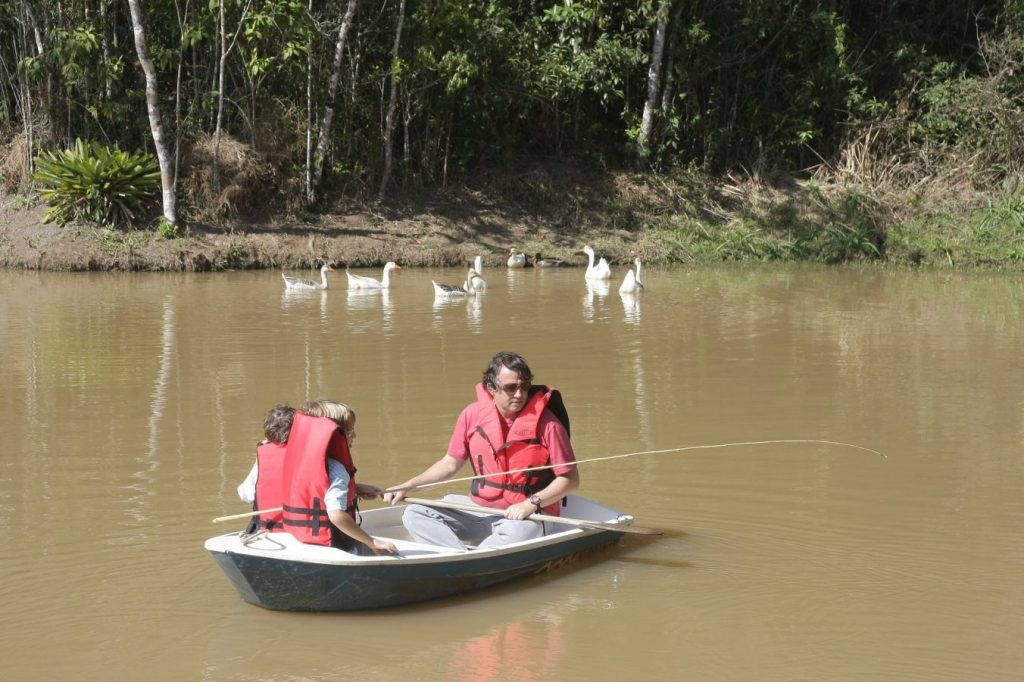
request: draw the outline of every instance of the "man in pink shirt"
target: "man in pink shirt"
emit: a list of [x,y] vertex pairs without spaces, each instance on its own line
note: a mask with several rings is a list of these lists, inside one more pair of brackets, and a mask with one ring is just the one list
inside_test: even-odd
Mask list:
[[[468,500],[477,505],[506,510],[503,517],[411,504],[404,512],[403,523],[414,539],[422,542],[465,549],[464,540],[482,548],[499,546],[544,535],[543,523],[529,519],[535,513],[558,514],[560,500],[579,486],[579,478],[569,437],[568,420],[558,391],[544,386],[531,386],[533,375],[524,358],[516,353],[502,352],[494,356],[476,388],[477,400],[464,409],[457,420],[446,454],[423,472],[385,494],[385,500],[391,504],[401,502],[409,489],[450,479],[469,461],[477,477],[473,482]],[[465,496],[445,496],[449,501],[466,501]]]

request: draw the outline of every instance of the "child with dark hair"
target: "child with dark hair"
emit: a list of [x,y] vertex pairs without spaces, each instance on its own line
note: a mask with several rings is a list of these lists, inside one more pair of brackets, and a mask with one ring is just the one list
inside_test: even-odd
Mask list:
[[[270,409],[265,416],[264,425],[265,439],[256,445],[256,460],[246,478],[236,489],[242,501],[253,504],[253,511],[281,507],[280,492],[265,485],[261,485],[261,481],[280,480],[280,473],[283,469],[286,445],[290,434],[295,412],[294,408],[285,404],[279,404]],[[247,531],[254,532],[261,529],[282,530],[281,522],[282,518],[281,511],[255,516]]]

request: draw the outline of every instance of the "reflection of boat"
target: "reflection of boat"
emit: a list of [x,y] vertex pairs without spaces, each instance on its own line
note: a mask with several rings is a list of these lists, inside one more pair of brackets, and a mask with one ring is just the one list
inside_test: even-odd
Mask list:
[[[375,537],[386,537],[398,547],[399,555],[362,556],[327,547],[299,543],[289,533],[275,532],[248,538],[239,532],[210,538],[204,544],[245,601],[270,609],[294,611],[343,611],[385,608],[464,593],[563,566],[578,559],[583,552],[616,542],[624,533],[613,527],[632,524],[632,517],[571,494],[561,512],[566,519],[565,523],[546,523],[546,536],[497,548],[463,550],[412,542],[401,523],[402,506],[388,506],[362,512],[362,528]],[[596,522],[592,528],[568,524],[573,521]]]

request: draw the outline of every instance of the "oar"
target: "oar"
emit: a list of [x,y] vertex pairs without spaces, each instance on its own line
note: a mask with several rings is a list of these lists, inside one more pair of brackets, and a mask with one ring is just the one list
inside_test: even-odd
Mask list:
[[[615,532],[630,533],[646,535],[662,535],[663,531],[655,529],[635,527],[630,525],[609,523],[534,513],[527,519],[532,520],[559,523],[584,528],[606,530]],[[455,509],[494,515],[504,515],[504,510],[469,504],[407,497],[402,501],[430,506]]]
[[751,441],[689,446],[657,450],[642,451],[573,461],[569,462],[510,470],[506,472],[453,478],[435,482],[415,485],[390,487],[382,491],[382,494],[395,492],[425,489],[452,483],[469,481],[500,476],[510,473],[532,472],[596,462],[606,461],[637,456],[705,449],[716,449],[732,447],[774,444],[802,444],[813,443],[846,447],[874,453],[885,459],[886,455],[878,451],[858,445],[834,441],[815,439],[784,439],[775,440]]

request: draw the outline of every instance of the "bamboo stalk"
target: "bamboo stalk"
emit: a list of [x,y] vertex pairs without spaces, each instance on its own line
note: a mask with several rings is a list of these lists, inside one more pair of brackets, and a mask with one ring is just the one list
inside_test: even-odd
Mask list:
[[239,514],[219,517],[212,519],[212,523],[219,523],[227,521],[247,518],[268,513],[283,511],[283,507],[269,509],[257,510]]

